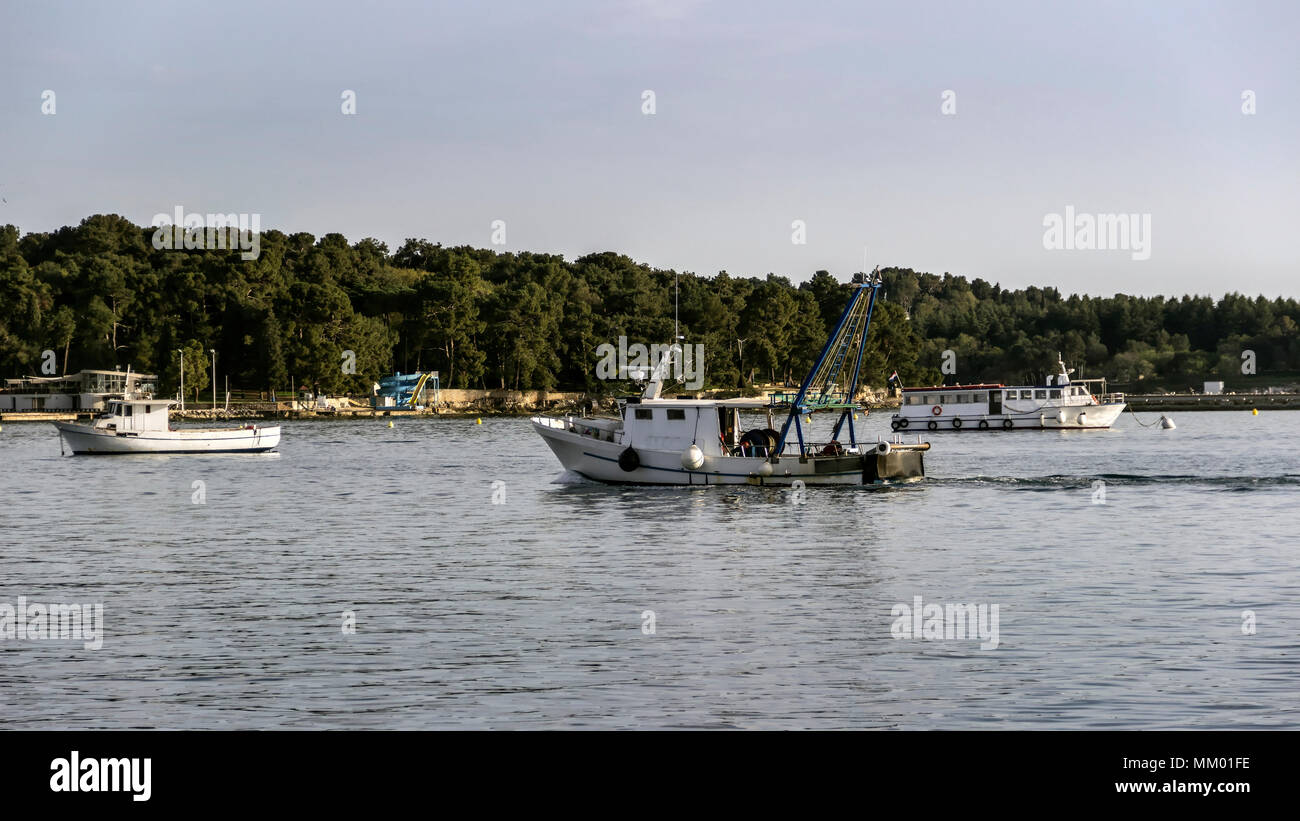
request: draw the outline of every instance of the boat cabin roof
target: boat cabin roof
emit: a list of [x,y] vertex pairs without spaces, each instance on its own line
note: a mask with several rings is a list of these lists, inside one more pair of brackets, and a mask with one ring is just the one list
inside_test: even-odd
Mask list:
[[991,389],[996,389],[1006,387],[1003,383],[985,383],[983,384],[957,385],[922,387],[911,387],[903,388],[904,392],[945,391]]
[[692,399],[639,399],[629,400],[627,404],[651,407],[719,407],[742,408],[766,408],[770,406],[770,402],[765,398],[737,398],[724,400]]

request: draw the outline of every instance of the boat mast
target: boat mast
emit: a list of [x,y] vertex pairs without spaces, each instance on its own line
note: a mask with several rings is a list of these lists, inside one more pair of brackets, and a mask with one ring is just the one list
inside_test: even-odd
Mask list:
[[[857,445],[852,416],[857,407],[854,400],[860,377],[860,368],[875,302],[882,284],[878,268],[870,274],[855,275],[853,292],[835,328],[792,403],[782,428],[775,453],[783,453],[792,423],[802,454],[804,445],[801,417],[816,410],[840,409],[841,413],[833,431],[832,438],[837,437],[846,420],[849,427],[850,445]],[[850,356],[853,356],[848,384],[839,386],[839,378]]]

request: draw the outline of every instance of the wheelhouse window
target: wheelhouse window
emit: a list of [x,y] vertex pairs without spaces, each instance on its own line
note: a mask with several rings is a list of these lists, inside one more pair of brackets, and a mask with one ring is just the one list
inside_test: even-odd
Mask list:
[[988,401],[988,394],[984,392],[978,392],[973,395],[973,402],[978,403],[984,403]]
[[676,408],[667,409],[667,419],[671,421],[674,420],[685,420],[685,413],[684,409]]
[[1047,399],[1047,389],[1039,389],[1034,392],[1035,395],[1034,398],[1039,399]]
[[653,417],[653,413],[652,409],[638,408],[635,411],[635,418],[638,420],[651,420]]
[[1050,398],[1054,399],[1058,399],[1062,398],[1062,391],[1059,389],[1052,389],[1050,392]]

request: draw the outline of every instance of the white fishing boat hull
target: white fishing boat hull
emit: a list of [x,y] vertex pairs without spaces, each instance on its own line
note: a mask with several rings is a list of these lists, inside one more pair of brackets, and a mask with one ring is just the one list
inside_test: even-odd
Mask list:
[[54,422],[63,441],[73,454],[84,455],[164,453],[170,454],[193,453],[251,453],[269,451],[278,446],[280,438],[280,426],[250,426],[228,429],[180,429],[161,431],[122,431],[92,427],[82,424]]
[[[867,447],[865,453],[818,457],[801,460],[797,455],[783,456],[774,462],[765,457],[706,455],[699,469],[689,470],[683,466],[682,450],[659,450],[643,447],[636,447],[638,467],[626,471],[620,464],[620,456],[628,447],[621,442],[575,432],[564,418],[532,417],[533,426],[565,468],[591,480],[614,484],[665,485],[739,485],[791,486],[796,480],[808,485],[858,485],[918,479],[924,475],[920,452],[897,447],[885,455]],[[884,481],[876,476],[892,477]]]

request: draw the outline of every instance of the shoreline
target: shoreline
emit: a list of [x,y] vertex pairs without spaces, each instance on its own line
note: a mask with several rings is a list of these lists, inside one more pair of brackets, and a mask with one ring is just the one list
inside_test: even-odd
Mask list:
[[[300,403],[251,403],[226,409],[196,408],[171,411],[170,418],[183,421],[262,420],[344,420],[414,418],[515,418],[536,415],[595,415],[616,413],[617,397],[594,397],[578,393],[548,394],[539,391],[537,398],[520,396],[519,392],[486,391],[469,401],[441,402],[431,409],[372,408],[367,406],[314,408]],[[1300,410],[1300,394],[1151,394],[1125,396],[1128,411],[1149,412]],[[0,411],[0,423],[89,421],[99,412],[66,410]],[[878,393],[870,393],[859,400],[868,412],[893,411],[899,407],[900,399]],[[701,392],[698,396],[735,393],[735,391]]]

